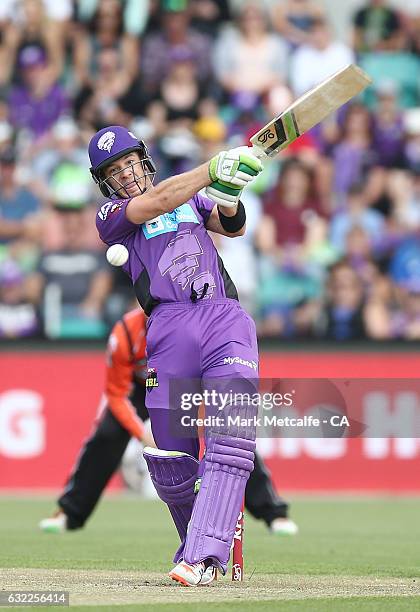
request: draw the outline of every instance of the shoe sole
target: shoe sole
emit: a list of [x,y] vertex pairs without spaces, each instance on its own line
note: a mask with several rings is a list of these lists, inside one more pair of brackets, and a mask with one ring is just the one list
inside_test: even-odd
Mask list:
[[182,577],[176,574],[170,573],[169,576],[172,580],[180,584],[185,587],[190,587],[199,586],[197,585],[192,585],[189,583]]

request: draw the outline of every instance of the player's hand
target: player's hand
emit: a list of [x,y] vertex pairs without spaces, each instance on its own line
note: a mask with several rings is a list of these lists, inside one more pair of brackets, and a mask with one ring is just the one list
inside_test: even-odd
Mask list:
[[207,186],[205,190],[206,196],[218,205],[223,206],[228,208],[232,208],[238,205],[243,188],[232,185],[228,185],[217,180]]
[[263,167],[261,162],[252,152],[251,147],[236,147],[238,148],[220,152],[211,159],[209,163],[209,174],[212,181],[217,181],[228,184],[228,186],[244,187],[247,183],[251,181],[262,171]]

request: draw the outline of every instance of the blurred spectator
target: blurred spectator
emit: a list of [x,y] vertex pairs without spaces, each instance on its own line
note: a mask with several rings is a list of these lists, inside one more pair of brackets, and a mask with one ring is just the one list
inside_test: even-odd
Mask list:
[[162,81],[159,91],[155,99],[155,103],[159,103],[162,107],[162,116],[166,124],[170,124],[173,127],[179,125],[189,128],[196,119],[198,119],[200,110],[200,102],[206,98],[207,92],[204,84],[200,84],[196,77],[196,69],[194,59],[191,54],[187,49],[175,49],[171,52],[170,61],[171,66],[167,75]]
[[377,84],[376,88],[378,101],[373,113],[373,144],[378,156],[378,163],[383,166],[388,167],[394,167],[402,164],[404,141],[403,116],[401,110],[398,106],[396,86],[392,81],[387,81]]
[[393,313],[390,319],[390,336],[394,338],[401,338],[407,340],[420,340],[420,284],[418,279],[413,279],[401,288],[399,294],[400,307],[397,311]]
[[223,89],[228,95],[240,92],[251,92],[260,96],[264,95],[273,87],[284,84],[287,72],[287,49],[280,36],[269,31],[268,16],[261,5],[255,2],[247,2],[240,10],[236,18],[235,28],[222,33],[216,42],[213,55],[213,65],[216,76]]
[[302,244],[305,239],[306,228],[305,215],[309,212],[315,212],[322,216],[323,212],[320,207],[314,187],[314,177],[312,171],[306,166],[297,160],[293,158],[284,162],[278,183],[264,198],[264,212],[268,217],[263,222],[265,227],[269,222],[273,227],[276,247],[284,247],[290,244]]
[[[121,12],[121,16],[123,27],[125,33],[133,35],[137,37],[142,35],[145,29],[149,16],[149,12],[152,4],[150,0],[143,0],[140,2],[137,0],[125,0],[122,6],[117,12]],[[106,13],[111,10],[109,6],[104,9],[102,7],[107,4],[102,0],[76,0],[77,18],[83,23],[92,23],[103,9]]]
[[27,130],[32,138],[36,139],[46,134],[59,117],[68,110],[68,99],[63,89],[57,82],[52,84],[49,77],[45,53],[39,46],[33,45],[24,48],[19,55],[19,64],[22,75],[23,84],[14,86],[11,91],[8,100],[10,111],[9,121],[16,130]]
[[370,208],[366,196],[366,188],[364,184],[360,183],[355,183],[348,191],[346,206],[332,216],[330,228],[330,238],[332,243],[343,255],[345,251],[345,244],[349,233],[353,228],[358,227],[364,230],[367,234],[374,247],[378,247],[384,235],[385,225],[385,221],[382,215],[377,211]]
[[394,282],[399,285],[411,285],[412,281],[420,278],[420,241],[418,238],[406,237],[395,250],[390,262],[389,273]]
[[318,313],[313,319],[313,329],[316,336],[323,339],[338,341],[367,339],[365,315],[365,297],[362,283],[352,265],[345,260],[341,260],[331,267],[326,284],[326,303],[318,303]]
[[412,109],[405,112],[404,121],[404,127],[406,135],[406,141],[404,147],[404,151],[403,155],[404,159],[404,166],[411,170],[417,174],[420,173],[420,108]]
[[306,262],[307,269],[316,277],[323,278],[325,269],[339,259],[340,251],[333,246],[329,238],[329,226],[326,218],[318,215],[315,211],[306,211],[303,218],[306,227],[305,240],[302,246],[303,257]]
[[261,335],[293,334],[293,309],[300,303],[317,295],[319,290],[319,275],[310,273],[313,262],[307,257],[314,245],[311,235],[311,245],[307,244],[308,232],[311,225],[309,217],[314,215],[323,216],[315,193],[312,171],[296,159],[290,159],[284,163],[278,184],[267,196],[264,207],[264,214],[256,231],[256,245],[261,254],[261,277],[259,294],[261,314],[259,329]]
[[103,0],[93,3],[95,9],[87,26],[79,29],[76,35],[74,46],[74,69],[77,83],[80,88],[91,90],[97,86],[97,73],[103,70],[104,55],[106,55],[106,51],[114,50],[113,57],[119,74],[112,76],[114,91],[116,86],[115,82],[118,77],[118,90],[120,95],[129,88],[137,74],[139,65],[139,46],[136,33],[126,29],[123,17],[124,11],[122,3],[117,0]]
[[367,109],[360,104],[353,104],[347,108],[342,129],[342,137],[333,148],[331,156],[334,169],[334,192],[337,196],[339,205],[354,184],[366,183],[366,190],[365,194],[370,204],[380,196],[383,188],[383,172],[377,171],[378,165],[378,155],[373,145],[371,117]]
[[[375,51],[363,54],[358,62],[363,69],[370,75],[374,83],[380,83],[384,81],[393,82],[398,94],[398,106],[405,108],[416,107],[419,103],[420,58],[409,52],[405,49],[404,40],[398,37],[389,40],[386,51]],[[368,87],[363,94],[363,99],[369,108],[374,108],[376,104],[377,100],[374,87]]]
[[39,323],[36,309],[34,305],[28,300],[24,276],[17,263],[12,260],[7,260],[0,263],[0,339],[9,338],[19,338],[31,336],[39,333]]
[[414,173],[407,171],[393,171],[388,178],[388,191],[391,198],[392,205],[390,217],[390,225],[397,234],[399,236],[415,232],[420,229],[420,170]]
[[290,82],[295,96],[298,97],[334,73],[348,64],[354,62],[354,55],[351,49],[345,44],[339,41],[333,40],[330,29],[326,21],[322,18],[318,18],[312,22],[307,43],[298,48],[292,56],[290,68]]
[[[72,0],[42,0],[43,8],[48,19],[54,20],[55,22],[64,23],[72,17]],[[22,4],[21,0],[2,0],[0,7],[0,21],[4,21],[8,20],[13,21],[20,22],[22,18],[21,14],[22,8]]]
[[374,258],[375,260],[374,244],[368,232],[362,226],[354,224],[346,235],[344,252],[347,262],[351,265],[358,275],[367,294],[371,294],[376,288],[376,284],[379,278],[380,273],[378,267],[375,263]]
[[410,51],[418,57],[420,57],[420,15],[417,8],[417,12],[411,16],[408,20],[408,27],[410,35],[409,39],[410,43]]
[[374,295],[368,305],[369,323],[372,337],[378,339],[385,339],[400,338],[408,340],[420,340],[420,240],[416,238],[411,238],[403,241],[392,256],[390,264],[390,275],[395,284],[395,290],[385,300],[383,296]]
[[191,4],[192,20],[192,25],[198,30],[205,34],[209,35],[213,38],[215,37],[221,25],[228,21],[230,18],[230,9],[229,0],[192,0]]
[[84,207],[75,203],[70,206],[61,204],[56,207],[62,227],[63,244],[61,249],[42,252],[38,272],[31,277],[31,294],[34,301],[40,301],[42,296],[43,306],[42,310],[46,334],[53,337],[103,337],[107,330],[103,321],[103,308],[111,288],[111,275],[103,254],[85,246],[87,238],[84,211]]
[[145,36],[142,49],[141,62],[142,66],[141,71],[143,85],[147,93],[154,94],[158,91],[161,81],[170,69],[171,65],[168,59],[171,55],[171,51],[178,48],[185,49],[192,55],[197,70],[196,74],[200,82],[207,83],[211,74],[210,58],[211,54],[211,39],[205,35],[191,28],[191,13],[188,0],[161,0],[161,27],[157,32],[153,32]]
[[374,51],[387,49],[389,40],[399,32],[400,24],[398,14],[395,10],[388,6],[387,0],[369,0],[366,6],[359,9],[353,17],[353,43],[354,49],[358,52]]
[[415,340],[420,340],[420,284],[418,279],[412,279],[396,289],[396,297],[393,301],[387,302],[377,299],[371,300],[367,307],[367,319],[370,333],[370,337],[380,340],[394,339]]
[[15,61],[26,48],[36,46],[44,51],[46,59],[46,65],[43,77],[47,87],[54,84],[61,75],[63,70],[64,56],[65,24],[71,15],[71,9],[70,0],[2,0],[0,11],[0,23],[3,19],[7,21],[0,50],[0,84],[6,85],[18,68]]
[[287,0],[281,3],[275,3],[273,9],[273,18],[274,24],[279,33],[285,38],[293,49],[310,41],[310,37],[309,33],[315,21],[325,16],[324,9],[312,0]]
[[[51,131],[51,136],[50,140],[46,145],[30,162],[30,172],[36,182],[36,187],[41,197],[46,200],[52,199],[49,185],[53,178],[55,170],[63,164],[68,164],[79,167],[86,178],[86,183],[90,178],[90,174],[88,168],[89,163],[86,150],[81,141],[79,130],[77,125],[71,117],[62,116],[54,125]],[[71,186],[72,193],[78,198],[78,185],[81,183],[76,183]]]
[[0,243],[11,245],[13,241],[25,238],[28,232],[30,223],[34,215],[40,212],[41,203],[28,187],[21,186],[17,180],[16,161],[14,150],[9,149],[0,156]]
[[12,127],[8,121],[4,120],[2,122],[0,119],[0,156],[8,150],[13,149],[14,132]]
[[57,160],[56,164],[52,169],[48,183],[47,200],[49,205],[44,207],[40,240],[42,247],[45,251],[57,251],[65,249],[68,241],[66,234],[67,226],[63,221],[63,211],[71,210],[79,212],[80,223],[83,228],[83,245],[85,249],[103,253],[104,247],[97,234],[95,223],[97,208],[97,197],[95,193],[93,204],[92,197],[92,182],[88,174],[87,167],[79,164],[74,160],[63,158]]
[[97,72],[91,84],[83,87],[76,99],[74,105],[77,118],[85,126],[90,126],[93,130],[97,130],[107,125],[127,124],[130,118],[124,111],[122,107],[122,100],[132,84],[128,79],[128,74],[124,74],[120,70],[118,51],[112,48],[105,48],[97,53]]
[[201,116],[201,105],[207,98],[207,91],[204,83],[200,84],[196,77],[197,69],[193,58],[187,49],[172,49],[170,60],[170,68],[167,76],[163,79],[158,94],[147,111],[153,115],[159,114],[162,131],[160,143],[160,147],[168,163],[163,166],[166,176],[187,170],[196,165],[196,160],[199,153],[199,147],[192,132],[193,123]]

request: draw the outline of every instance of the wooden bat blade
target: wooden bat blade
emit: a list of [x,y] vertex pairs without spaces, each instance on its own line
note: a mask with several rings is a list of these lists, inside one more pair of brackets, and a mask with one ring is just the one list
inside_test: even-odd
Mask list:
[[272,156],[288,146],[293,141],[320,122],[366,88],[372,82],[369,76],[358,66],[350,64],[326,79],[317,86],[304,94],[283,112],[251,137],[250,141],[256,149],[256,154],[260,156]]

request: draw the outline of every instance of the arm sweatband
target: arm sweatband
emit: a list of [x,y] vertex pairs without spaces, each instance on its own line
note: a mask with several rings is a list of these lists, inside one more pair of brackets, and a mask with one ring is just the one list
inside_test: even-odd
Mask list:
[[218,207],[218,213],[220,222],[224,230],[229,233],[235,233],[239,231],[244,225],[246,221],[246,214],[245,209],[242,202],[239,200],[237,211],[234,216],[225,216]]

